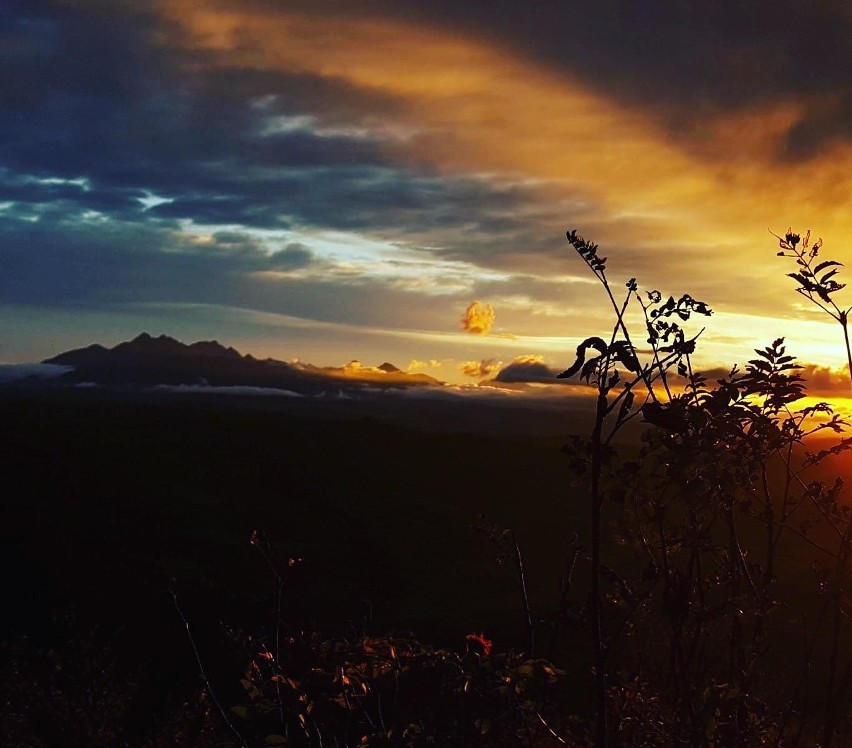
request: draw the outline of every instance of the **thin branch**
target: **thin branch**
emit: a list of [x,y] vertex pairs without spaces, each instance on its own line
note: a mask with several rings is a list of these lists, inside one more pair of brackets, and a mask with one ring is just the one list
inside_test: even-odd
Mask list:
[[189,621],[178,602],[177,594],[175,590],[171,588],[170,592],[175,607],[183,623],[193,651],[199,670],[202,680],[206,689],[227,726],[234,734],[244,748],[248,748],[248,745],[231,720],[215,694],[208,677],[199,651],[191,631]]

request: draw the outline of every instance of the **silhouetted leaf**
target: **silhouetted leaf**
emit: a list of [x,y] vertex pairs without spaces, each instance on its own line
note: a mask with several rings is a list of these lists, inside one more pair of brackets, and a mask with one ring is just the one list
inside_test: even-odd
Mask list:
[[841,266],[842,268],[842,263],[832,260],[828,260],[820,263],[813,269],[814,274],[818,273],[822,270],[834,266]]
[[617,418],[617,423],[621,423],[629,414],[634,401],[634,393],[629,389],[622,402]]
[[598,358],[593,358],[583,364],[580,378],[584,380],[588,383],[595,369],[598,364]]
[[584,364],[587,350],[592,348],[598,351],[603,355],[607,352],[607,346],[604,340],[599,337],[590,337],[583,341],[576,349],[576,359],[573,365],[561,373],[556,376],[560,379],[569,378],[578,372]]
[[635,353],[633,346],[626,340],[620,340],[615,342],[611,345],[609,350],[611,355],[613,356],[629,370],[636,373],[641,373],[642,369],[641,365]]

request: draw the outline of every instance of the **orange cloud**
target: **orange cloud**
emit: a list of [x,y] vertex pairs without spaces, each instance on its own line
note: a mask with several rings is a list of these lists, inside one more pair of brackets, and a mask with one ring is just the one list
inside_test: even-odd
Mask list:
[[494,323],[496,316],[493,307],[489,304],[484,304],[479,301],[474,301],[469,304],[461,321],[463,329],[471,333],[483,335],[489,334]]
[[413,373],[427,369],[438,369],[442,367],[443,363],[441,360],[433,359],[427,361],[423,361],[415,359],[412,359],[407,367],[406,372]]
[[384,372],[375,367],[366,366],[357,360],[352,360],[344,365],[341,369],[343,374],[350,375],[377,374],[383,374]]
[[502,368],[503,364],[501,361],[497,361],[493,359],[485,359],[480,361],[470,361],[460,364],[458,368],[466,376],[477,378],[486,378],[496,373]]
[[703,154],[677,143],[638,110],[624,110],[574,79],[477,40],[403,22],[356,17],[343,11],[312,14],[285,6],[260,5],[249,12],[200,0],[170,0],[159,7],[186,30],[185,44],[220,55],[221,64],[309,73],[345,80],[367,91],[375,91],[406,103],[399,122],[418,138],[416,148],[405,147],[394,155],[403,159],[423,159],[454,171],[506,171],[577,188],[614,218],[648,220],[655,230],[642,238],[651,242],[680,239],[685,252],[697,244],[721,246],[731,260],[741,257],[742,229],[753,229],[757,215],[799,225],[804,220],[825,234],[834,226],[852,229],[848,207],[852,190],[848,175],[852,151],[841,146],[812,164],[783,166],[783,180],[771,162],[771,147],[799,122],[805,108],[819,102],[794,100],[709,121]]
[[708,124],[703,154],[674,142],[640,111],[625,110],[571,78],[472,38],[397,21],[359,18],[344,12],[311,14],[284,6],[258,6],[250,12],[197,0],[170,0],[159,7],[186,30],[186,44],[219,54],[222,64],[310,73],[345,80],[367,91],[376,91],[406,103],[399,122],[417,137],[417,148],[404,147],[394,155],[403,159],[422,159],[454,171],[506,171],[578,188],[613,218],[649,222],[645,242],[679,241],[686,252],[697,244],[719,246],[733,262],[742,256],[742,232],[777,216],[786,224],[807,222],[825,234],[834,227],[852,229],[852,218],[847,211],[852,186],[847,177],[852,155],[848,148],[823,156],[819,164],[785,165],[782,180],[767,148],[797,124],[810,101],[796,101],[722,117]]
[[544,364],[545,360],[544,356],[539,354],[524,354],[515,357],[511,363],[514,364]]

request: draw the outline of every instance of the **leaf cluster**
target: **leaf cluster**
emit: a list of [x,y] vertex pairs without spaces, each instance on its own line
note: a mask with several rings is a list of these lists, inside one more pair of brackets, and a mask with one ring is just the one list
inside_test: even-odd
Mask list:
[[799,270],[786,275],[800,283],[798,291],[809,296],[815,295],[828,304],[832,301],[830,296],[846,286],[833,279],[843,264],[834,260],[815,262],[823,243],[821,238],[810,246],[810,231],[802,237],[788,229],[784,237],[778,237],[780,251],[776,255],[793,258]]
[[599,245],[587,240],[575,230],[569,230],[566,235],[569,242],[594,273],[600,277],[605,276],[607,257],[600,257],[598,254]]

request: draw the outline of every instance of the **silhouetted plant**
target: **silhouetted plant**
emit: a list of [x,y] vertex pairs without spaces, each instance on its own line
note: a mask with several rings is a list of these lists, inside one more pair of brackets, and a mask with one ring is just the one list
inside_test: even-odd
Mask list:
[[[573,442],[573,451],[588,454],[590,475],[589,480],[592,506],[590,595],[589,605],[595,677],[596,727],[595,736],[596,744],[602,746],[607,743],[607,643],[603,632],[602,611],[604,600],[601,583],[606,570],[601,559],[603,536],[602,513],[607,487],[603,485],[603,478],[614,454],[609,445],[617,431],[641,411],[634,406],[637,385],[643,400],[642,407],[662,418],[666,413],[660,405],[654,383],[661,382],[667,398],[672,399],[667,378],[670,368],[675,367],[684,374],[690,370],[689,357],[695,346],[695,337],[688,337],[674,317],[685,322],[694,313],[708,315],[712,312],[707,305],[687,295],[662,301],[662,296],[657,290],[647,294],[647,303],[641,299],[636,279],[630,278],[622,301],[617,300],[606,274],[606,258],[598,256],[598,245],[586,240],[575,231],[568,231],[567,239],[600,282],[608,297],[615,315],[608,343],[601,337],[589,337],[577,347],[575,363],[561,374],[560,379],[576,375],[597,388],[594,427],[589,441]],[[632,299],[637,300],[644,313],[652,360],[644,365],[640,360],[624,316]],[[603,431],[614,413],[608,436]],[[598,356],[586,359],[590,350],[598,351]],[[614,390],[620,382],[621,390]],[[622,594],[628,590],[624,584]]]
[[[843,481],[838,477],[833,485],[813,481],[805,487],[805,493],[817,508],[819,516],[832,529],[830,545],[823,547],[832,559],[833,566],[818,569],[821,590],[826,593],[826,605],[831,608],[831,624],[828,678],[825,689],[825,709],[823,746],[831,746],[840,716],[848,709],[849,691],[852,680],[852,657],[847,658],[846,665],[841,667],[852,607],[848,598],[850,544],[852,540],[852,512],[848,504],[838,501]],[[774,234],[779,244],[778,256],[794,259],[797,271],[787,275],[798,283],[797,292],[819,308],[841,326],[850,380],[852,385],[852,351],[848,329],[848,318],[852,307],[841,308],[833,296],[847,286],[836,279],[842,265],[838,260],[819,258],[823,243],[821,238],[811,245],[809,230],[803,236],[788,229],[783,237]],[[806,465],[815,464],[830,455],[835,455],[852,448],[852,438],[843,438],[830,448],[806,456]],[[846,424],[835,416],[825,426],[839,433]]]
[[515,531],[510,528],[503,528],[486,518],[484,514],[480,514],[477,523],[473,525],[474,529],[484,533],[491,543],[496,546],[499,552],[497,559],[499,564],[511,563],[516,572],[520,591],[524,614],[524,621],[527,631],[529,656],[534,657],[536,649],[536,625],[529,598],[526,572],[522,552]]
[[773,234],[778,241],[780,250],[776,255],[793,259],[797,267],[796,272],[786,274],[798,283],[797,292],[840,324],[843,331],[849,374],[852,381],[852,350],[848,330],[848,317],[852,307],[842,308],[835,302],[834,294],[846,287],[846,283],[839,283],[835,278],[843,264],[838,261],[830,259],[826,260],[819,257],[823,242],[821,238],[811,245],[810,240],[810,230],[803,237],[789,229],[783,237]]
[[[810,547],[832,560],[828,568],[820,568],[821,589],[833,618],[828,655],[823,744],[831,743],[852,676],[852,661],[844,668],[839,661],[845,639],[850,511],[840,500],[841,482],[805,481],[804,475],[830,455],[849,449],[849,438],[816,453],[803,448],[807,439],[818,432],[841,432],[848,426],[827,403],[796,409],[806,390],[796,362],[779,337],[745,365],[710,384],[691,364],[699,333],[689,335],[681,324],[712,311],[689,295],[663,297],[657,290],[641,294],[635,279],[629,279],[623,299],[618,300],[597,245],[570,231],[567,239],[602,285],[615,315],[607,337],[588,337],[578,346],[574,363],[560,377],[578,376],[597,388],[594,424],[590,438],[574,437],[566,446],[573,468],[587,475],[592,507],[589,602],[579,611],[591,634],[596,696],[595,744],[670,745],[785,745],[812,739],[813,720],[808,717],[801,684],[811,666],[821,629],[804,630],[809,639],[801,677],[784,683],[765,667],[782,632],[776,620],[786,604],[779,597],[779,560]],[[814,262],[821,242],[810,248],[789,231],[780,247],[798,262],[799,291],[842,324],[848,353],[847,314],[831,298],[843,286],[833,279],[839,262]],[[636,416],[648,425],[637,457],[622,458],[612,438]],[[648,355],[641,356],[627,322],[627,309],[635,301],[644,314]],[[607,540],[631,549],[636,561],[619,571],[601,553]],[[614,538],[605,537],[604,507],[620,528]],[[823,523],[830,530],[816,538],[814,529]],[[780,554],[792,538],[802,543]]]

